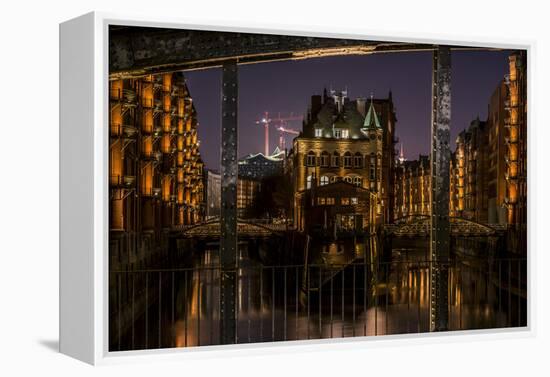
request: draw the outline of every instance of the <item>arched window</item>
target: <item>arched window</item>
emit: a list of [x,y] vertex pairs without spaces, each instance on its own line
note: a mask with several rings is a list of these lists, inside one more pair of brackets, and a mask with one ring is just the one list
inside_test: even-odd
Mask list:
[[334,175],[330,177],[330,183],[332,183],[337,182],[338,178],[338,176]]
[[347,168],[351,168],[352,166],[352,156],[350,152],[346,152],[344,155],[343,162],[344,167]]
[[344,176],[344,181],[348,183],[353,183],[353,178],[350,176],[346,176],[345,178]]
[[328,152],[324,151],[321,154],[320,161],[320,165],[323,167],[327,167],[329,166],[329,162],[330,156]]
[[306,189],[311,189],[312,185],[312,181],[313,179],[312,175],[308,175],[310,176],[307,176],[306,181]]
[[309,151],[306,158],[306,166],[315,166],[315,161],[316,157],[314,152],[313,151]]
[[340,157],[339,153],[335,151],[332,156],[331,166],[334,167],[338,167],[340,162]]
[[329,177],[327,176],[321,176],[320,184],[321,186],[326,185],[329,183]]
[[354,167],[357,168],[362,168],[363,166],[363,156],[360,154],[362,153],[357,152],[354,157]]
[[360,187],[362,186],[362,178],[360,176],[356,176],[354,177],[353,178],[353,184]]

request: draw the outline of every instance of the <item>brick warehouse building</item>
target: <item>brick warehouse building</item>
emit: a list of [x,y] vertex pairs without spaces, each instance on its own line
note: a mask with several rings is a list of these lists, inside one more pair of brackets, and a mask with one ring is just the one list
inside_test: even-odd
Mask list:
[[[393,187],[395,156],[394,140],[396,120],[391,92],[387,99],[372,99],[359,98],[349,101],[346,91],[331,91],[329,96],[325,90],[324,95],[312,95],[311,104],[301,134],[295,138],[288,159],[288,171],[290,175],[294,194],[293,203],[293,221],[298,230],[304,231],[306,226],[307,208],[304,198],[315,188],[343,181],[377,194],[376,210],[378,223],[390,221],[393,217],[394,198]],[[363,218],[368,218],[366,214],[362,214]]]
[[109,236],[111,263],[111,268],[143,265],[154,259],[152,255],[166,249],[166,232],[175,225],[187,225],[202,221],[205,212],[204,199],[203,164],[199,150],[196,113],[182,73],[147,75],[138,79],[114,80],[110,82],[110,153],[109,157],[110,191],[110,232]]

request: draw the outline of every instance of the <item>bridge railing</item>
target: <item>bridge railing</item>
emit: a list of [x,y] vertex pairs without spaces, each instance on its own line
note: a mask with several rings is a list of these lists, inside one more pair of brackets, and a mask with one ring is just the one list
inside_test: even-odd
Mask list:
[[[376,263],[357,263],[349,265],[305,265],[265,266],[248,264],[238,267],[235,310],[236,343],[296,340],[429,332],[430,268],[449,268],[449,330],[526,326],[527,322],[526,260],[522,258],[471,260],[467,263],[456,261],[446,264],[417,260]],[[109,275],[109,328],[110,350],[131,350],[220,344],[220,267],[215,264],[193,268],[122,271],[112,271]]]

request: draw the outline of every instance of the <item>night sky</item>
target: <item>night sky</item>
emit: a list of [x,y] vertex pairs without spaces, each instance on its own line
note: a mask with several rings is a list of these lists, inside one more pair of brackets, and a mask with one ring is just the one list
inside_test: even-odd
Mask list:
[[[377,98],[387,98],[389,91],[392,91],[397,116],[396,133],[403,145],[406,159],[415,159],[420,154],[429,154],[432,54],[427,52],[378,54],[365,56],[344,56],[315,59],[246,65],[239,67],[239,156],[263,151],[264,128],[254,123],[265,112],[287,114],[291,112],[305,116],[312,94],[322,94],[323,88],[348,89],[348,97],[354,99],[359,96],[369,97],[371,93]],[[508,51],[458,51],[452,53],[452,149],[457,134],[469,125],[470,121],[479,116],[482,120],[486,119],[489,98],[508,69],[507,63]],[[200,148],[201,154],[207,168],[218,170],[220,155],[221,91],[221,69],[186,72],[189,89],[198,113]],[[270,135],[271,151],[278,145],[278,132],[272,127]],[[301,130],[301,122],[296,122],[289,127]],[[287,136],[287,147],[291,145],[292,136]]]

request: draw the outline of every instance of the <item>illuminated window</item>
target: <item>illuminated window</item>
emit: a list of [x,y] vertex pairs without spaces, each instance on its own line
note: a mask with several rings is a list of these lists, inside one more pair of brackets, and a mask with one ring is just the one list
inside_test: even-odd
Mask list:
[[315,166],[315,161],[316,157],[313,151],[309,151],[311,152],[308,152],[306,160],[306,165],[309,166]]
[[326,201],[327,200],[323,197],[319,197],[318,200],[318,205],[325,205]]
[[328,152],[324,151],[321,154],[320,161],[320,165],[323,167],[327,167],[329,166],[329,162],[330,156]]
[[321,186],[326,185],[329,183],[329,179],[328,176],[321,176],[320,184]]
[[343,164],[345,168],[351,168],[352,164],[352,157],[350,152],[346,152],[343,158]]
[[334,138],[339,139],[342,137],[342,130],[340,129],[334,129],[333,134],[334,134]]
[[351,200],[351,204],[353,205],[357,205],[358,203],[358,198],[356,197],[352,197]]
[[327,197],[326,200],[326,205],[334,205],[335,203],[335,199],[332,197]]
[[322,129],[320,128],[316,128],[315,131],[315,137],[322,137]]
[[362,168],[363,166],[363,157],[359,152],[355,154],[354,159],[354,167],[357,168]]
[[331,166],[334,167],[338,167],[339,165],[340,156],[338,152],[334,152],[333,157],[332,155],[332,159]]
[[350,198],[341,198],[341,205],[350,205]]
[[362,178],[358,176],[354,177],[353,178],[353,184],[360,187],[362,186]]
[[344,176],[344,181],[348,183],[353,183],[353,178],[350,176],[346,176],[345,178]]
[[341,135],[342,138],[344,139],[348,139],[349,137],[349,130],[347,129],[343,129]]
[[307,177],[306,182],[306,188],[309,189],[311,188],[312,184],[312,177],[311,175]]

